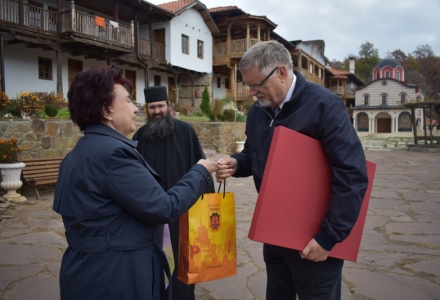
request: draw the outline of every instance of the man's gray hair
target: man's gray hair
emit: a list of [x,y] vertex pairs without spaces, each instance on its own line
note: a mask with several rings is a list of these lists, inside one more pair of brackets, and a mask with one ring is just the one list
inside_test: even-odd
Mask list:
[[288,71],[293,71],[293,65],[291,55],[287,49],[280,43],[274,40],[266,41],[260,42],[254,45],[246,51],[241,60],[239,64],[239,69],[241,73],[257,66],[263,75],[267,75],[271,71],[277,66],[284,65],[287,67]]

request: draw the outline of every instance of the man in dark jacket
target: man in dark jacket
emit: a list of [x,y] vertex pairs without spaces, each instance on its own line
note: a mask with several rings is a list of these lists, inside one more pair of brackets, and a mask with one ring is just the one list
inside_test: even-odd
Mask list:
[[[322,223],[321,230],[313,237],[302,251],[298,251],[281,247],[265,244],[263,252],[267,270],[267,284],[266,299],[271,300],[294,299],[297,294],[300,299],[340,299],[343,261],[327,256],[335,244],[344,240],[349,234],[357,219],[368,183],[365,156],[359,139],[348,117],[343,101],[337,96],[323,87],[309,82],[298,72],[293,72],[293,65],[290,54],[283,45],[275,41],[257,43],[244,54],[239,66],[245,84],[250,90],[250,94],[258,99],[249,110],[246,126],[246,134],[247,138],[244,149],[241,153],[218,160],[220,167],[216,174],[219,182],[230,176],[239,177],[253,176],[256,188],[260,189],[269,150],[275,126],[283,126],[299,132],[320,141],[330,162],[333,175],[330,206]],[[289,232],[284,234],[288,239]]]
[[[161,185],[166,192],[169,189],[201,159],[205,157],[200,143],[193,127],[189,124],[171,117],[171,112],[167,94],[167,90],[165,86],[145,87],[144,92],[147,109],[147,123],[138,129],[132,139],[138,141],[137,149],[148,163],[161,177]],[[175,269],[172,276],[172,296],[174,300],[190,300],[195,299],[194,292],[195,285],[187,285],[177,279],[177,266],[179,238],[179,220],[169,224],[172,247],[175,261]],[[214,192],[214,186],[212,181],[212,183],[205,192]]]

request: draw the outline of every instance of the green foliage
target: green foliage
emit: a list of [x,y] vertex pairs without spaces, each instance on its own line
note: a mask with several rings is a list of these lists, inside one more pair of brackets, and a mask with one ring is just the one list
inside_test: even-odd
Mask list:
[[233,109],[225,109],[224,112],[225,121],[234,121],[235,115],[235,113]]
[[255,101],[251,98],[253,97],[249,96],[247,97],[246,97],[242,104],[242,107],[241,108],[243,112],[247,115],[248,112],[250,108],[253,104]]
[[58,109],[57,106],[56,106],[52,104],[46,104],[45,107],[44,112],[45,110],[46,115],[50,117],[56,117],[58,113]]
[[209,118],[206,116],[181,116],[180,119],[187,122],[209,122]]
[[11,163],[18,162],[18,155],[23,152],[23,148],[18,146],[18,139],[16,138],[10,138],[5,140],[3,139],[0,140],[0,163]]
[[222,113],[224,104],[224,101],[222,100],[215,100],[214,99],[213,104],[212,112],[217,116]]
[[5,92],[0,92],[0,114],[1,114],[5,113],[9,105],[10,101],[8,97]]
[[211,111],[209,93],[207,88],[206,85],[202,94],[202,101],[200,105],[200,108],[203,113],[207,116],[209,116],[210,115],[212,111]]
[[187,116],[189,115],[191,111],[191,107],[190,106],[185,104],[177,103],[175,106],[175,111],[180,113],[181,116]]
[[355,74],[365,83],[372,81],[372,71],[376,65],[380,62],[378,51],[372,43],[366,42],[367,43],[360,45],[359,58],[356,63]]
[[216,120],[216,116],[212,111],[209,116],[210,121],[215,121]]

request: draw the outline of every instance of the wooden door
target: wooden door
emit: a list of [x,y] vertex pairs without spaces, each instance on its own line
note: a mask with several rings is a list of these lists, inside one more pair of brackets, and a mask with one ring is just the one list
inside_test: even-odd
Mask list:
[[135,102],[136,102],[136,71],[128,70],[126,68],[125,73],[126,80],[127,78],[132,84],[132,92],[130,95],[131,100]]
[[76,75],[77,74],[83,70],[83,62],[79,60],[70,59],[69,57],[68,62],[68,87],[70,90],[70,87]]
[[162,29],[158,29],[153,31],[153,41],[161,44],[165,45],[165,30],[163,27]]
[[391,119],[389,118],[381,118],[377,119],[377,133],[391,133]]
[[168,98],[171,103],[173,103],[173,107],[176,103],[176,96],[175,89],[174,78],[172,77],[168,77]]

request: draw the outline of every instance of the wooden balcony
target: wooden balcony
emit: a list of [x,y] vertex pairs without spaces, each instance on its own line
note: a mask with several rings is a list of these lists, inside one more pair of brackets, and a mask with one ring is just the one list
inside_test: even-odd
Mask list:
[[152,57],[160,59],[165,59],[165,45],[153,41],[152,44],[150,40],[140,38],[139,41],[139,50],[140,54],[146,55]]
[[[49,32],[57,32],[57,12],[52,11],[24,3],[23,6],[23,26],[29,27]],[[19,5],[18,1],[6,0],[0,0],[0,20],[13,23],[19,25],[20,20],[19,15]]]
[[306,80],[317,83],[318,84],[324,86],[324,82],[325,80],[322,76],[321,78],[318,76],[314,74],[309,72],[309,70],[302,68],[294,67],[293,70],[295,71],[299,71],[306,79]]
[[[236,89],[237,101],[242,101],[249,96],[249,89],[243,86],[241,82],[238,82],[236,85]],[[225,92],[225,98],[228,97],[232,99],[235,97],[232,90],[230,89],[226,89]]]
[[214,59],[217,58],[221,58],[231,56],[241,56],[252,46],[261,41],[258,39],[248,38],[250,39],[243,39],[231,40],[230,43],[226,42],[214,43],[213,48],[213,55]]
[[86,13],[74,10],[62,12],[61,17],[62,26],[61,33],[70,32],[83,34],[87,36],[96,37],[114,43],[118,43],[125,46],[134,47],[134,25],[132,21],[130,26],[120,23],[113,23],[113,26],[109,19],[104,19],[104,27],[96,25],[96,16]]

